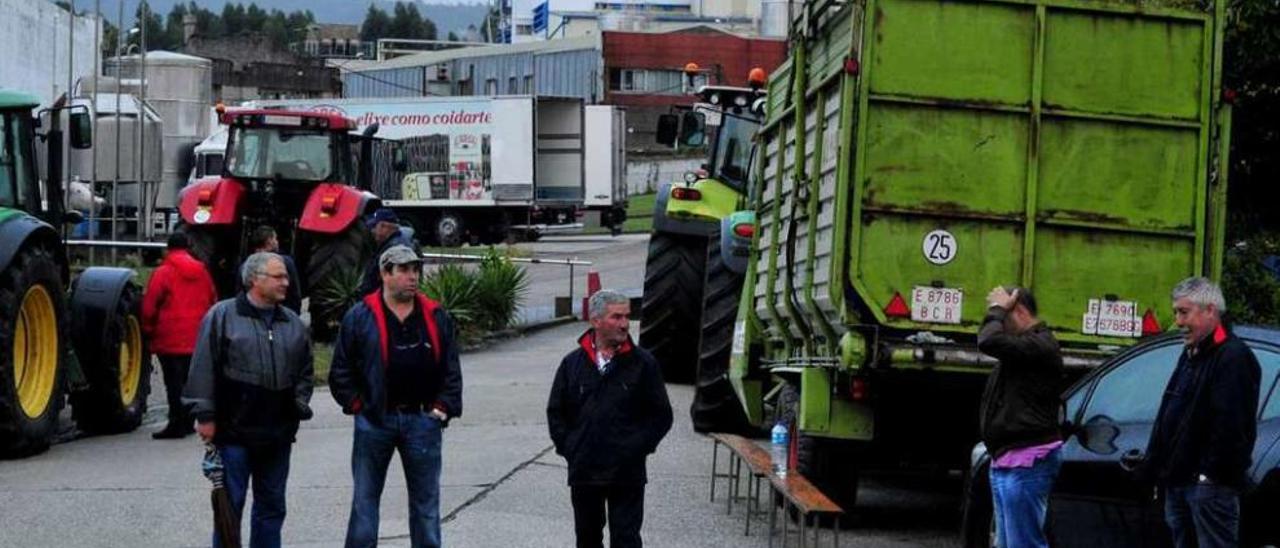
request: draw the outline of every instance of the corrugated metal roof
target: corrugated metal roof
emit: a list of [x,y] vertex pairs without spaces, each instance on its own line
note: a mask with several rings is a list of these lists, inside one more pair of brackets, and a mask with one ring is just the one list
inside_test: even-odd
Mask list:
[[600,35],[586,36],[554,40],[456,49],[418,53],[381,62],[371,61],[352,61],[337,65],[342,72],[358,72],[409,67],[417,67],[442,63],[460,59],[521,54],[530,53],[536,54],[588,49],[600,49]]

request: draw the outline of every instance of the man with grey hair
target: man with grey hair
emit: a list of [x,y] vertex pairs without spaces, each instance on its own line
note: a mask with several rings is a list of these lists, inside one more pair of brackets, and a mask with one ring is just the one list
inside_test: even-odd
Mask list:
[[1227,305],[1218,286],[1204,277],[1182,280],[1172,292],[1175,322],[1184,333],[1185,347],[1169,380],[1151,434],[1144,461],[1137,465],[1140,477],[1155,484],[1165,495],[1165,516],[1177,548],[1238,546],[1239,540],[1240,493],[1247,483],[1247,473],[1256,436],[1256,414],[1260,382],[1259,362],[1245,343],[1233,335],[1221,319]]
[[564,357],[555,375],[547,408],[549,431],[557,453],[566,459],[578,548],[601,548],[603,526],[608,522],[611,548],[642,547],[641,535],[647,455],[653,453],[672,425],[673,415],[657,361],[647,350],[636,347],[628,335],[630,300],[614,290],[600,290],[589,299],[590,327],[578,340],[578,347]]
[[[250,545],[256,547],[281,546],[281,528],[286,514],[285,495],[291,449],[300,421],[311,418],[309,403],[313,389],[313,359],[306,327],[293,311],[280,305],[286,299],[289,279],[284,261],[275,253],[261,252],[249,256],[241,267],[242,294],[214,305],[202,320],[192,358],[190,375],[183,394],[183,402],[192,408],[200,437],[217,447],[225,467],[226,488],[238,521],[252,478],[254,499]],[[215,530],[213,546],[222,546]]]

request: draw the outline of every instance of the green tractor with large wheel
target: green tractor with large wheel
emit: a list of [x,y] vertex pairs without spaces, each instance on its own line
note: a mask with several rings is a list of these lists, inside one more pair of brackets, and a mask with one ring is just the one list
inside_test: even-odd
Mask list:
[[[88,148],[91,140],[88,112],[62,107],[47,112],[50,128],[39,134],[32,112],[40,100],[24,93],[0,90],[0,457],[19,457],[45,451],[59,430],[59,417],[69,395],[73,418],[81,431],[93,434],[118,433],[137,429],[145,412],[150,380],[149,357],[142,339],[139,320],[140,288],[133,283],[134,271],[120,268],[88,268],[73,281],[59,227],[79,220],[79,213],[64,211],[61,161],[63,146],[62,116],[67,114],[71,147]],[[48,163],[44,179],[40,180],[36,164],[36,146],[43,146]]]
[[685,181],[665,184],[657,192],[647,257],[641,315],[640,344],[653,353],[663,367],[664,379],[673,382],[696,382],[695,398],[691,412],[697,431],[741,431],[747,429],[746,416],[728,380],[728,365],[739,296],[747,266],[747,256],[755,226],[754,212],[745,209],[751,192],[750,167],[754,153],[754,139],[764,117],[765,93],[760,89],[765,77],[763,69],[754,69],[749,80],[752,87],[702,86],[697,90],[698,102],[684,113],[659,116],[658,142],[673,147],[707,147],[707,158],[701,170],[685,174]]

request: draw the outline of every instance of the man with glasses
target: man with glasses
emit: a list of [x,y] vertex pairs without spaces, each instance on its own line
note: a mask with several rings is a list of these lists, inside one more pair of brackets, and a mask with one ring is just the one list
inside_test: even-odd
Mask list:
[[[190,375],[183,396],[183,402],[191,406],[201,438],[216,445],[225,464],[226,485],[238,522],[252,478],[254,495],[250,547],[280,547],[281,531],[286,512],[285,496],[291,449],[301,420],[311,419],[310,399],[313,391],[313,359],[306,326],[293,311],[283,306],[290,281],[283,259],[274,253],[262,252],[251,255],[240,268],[244,291],[236,297],[216,303],[203,318],[192,358]],[[222,546],[215,531],[212,545]]]

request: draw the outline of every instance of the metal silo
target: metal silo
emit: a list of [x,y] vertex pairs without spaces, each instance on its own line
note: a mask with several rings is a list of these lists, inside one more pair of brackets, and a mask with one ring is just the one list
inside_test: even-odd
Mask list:
[[[164,51],[149,51],[146,56],[146,102],[159,113],[163,121],[163,170],[160,184],[156,191],[153,207],[163,210],[175,209],[177,191],[184,185],[192,167],[193,148],[211,133],[209,109],[213,104],[212,83],[212,61],[205,58]],[[140,74],[141,57],[137,54],[114,59],[107,59],[103,73],[115,76],[118,62],[121,75],[125,78],[137,78]]]

